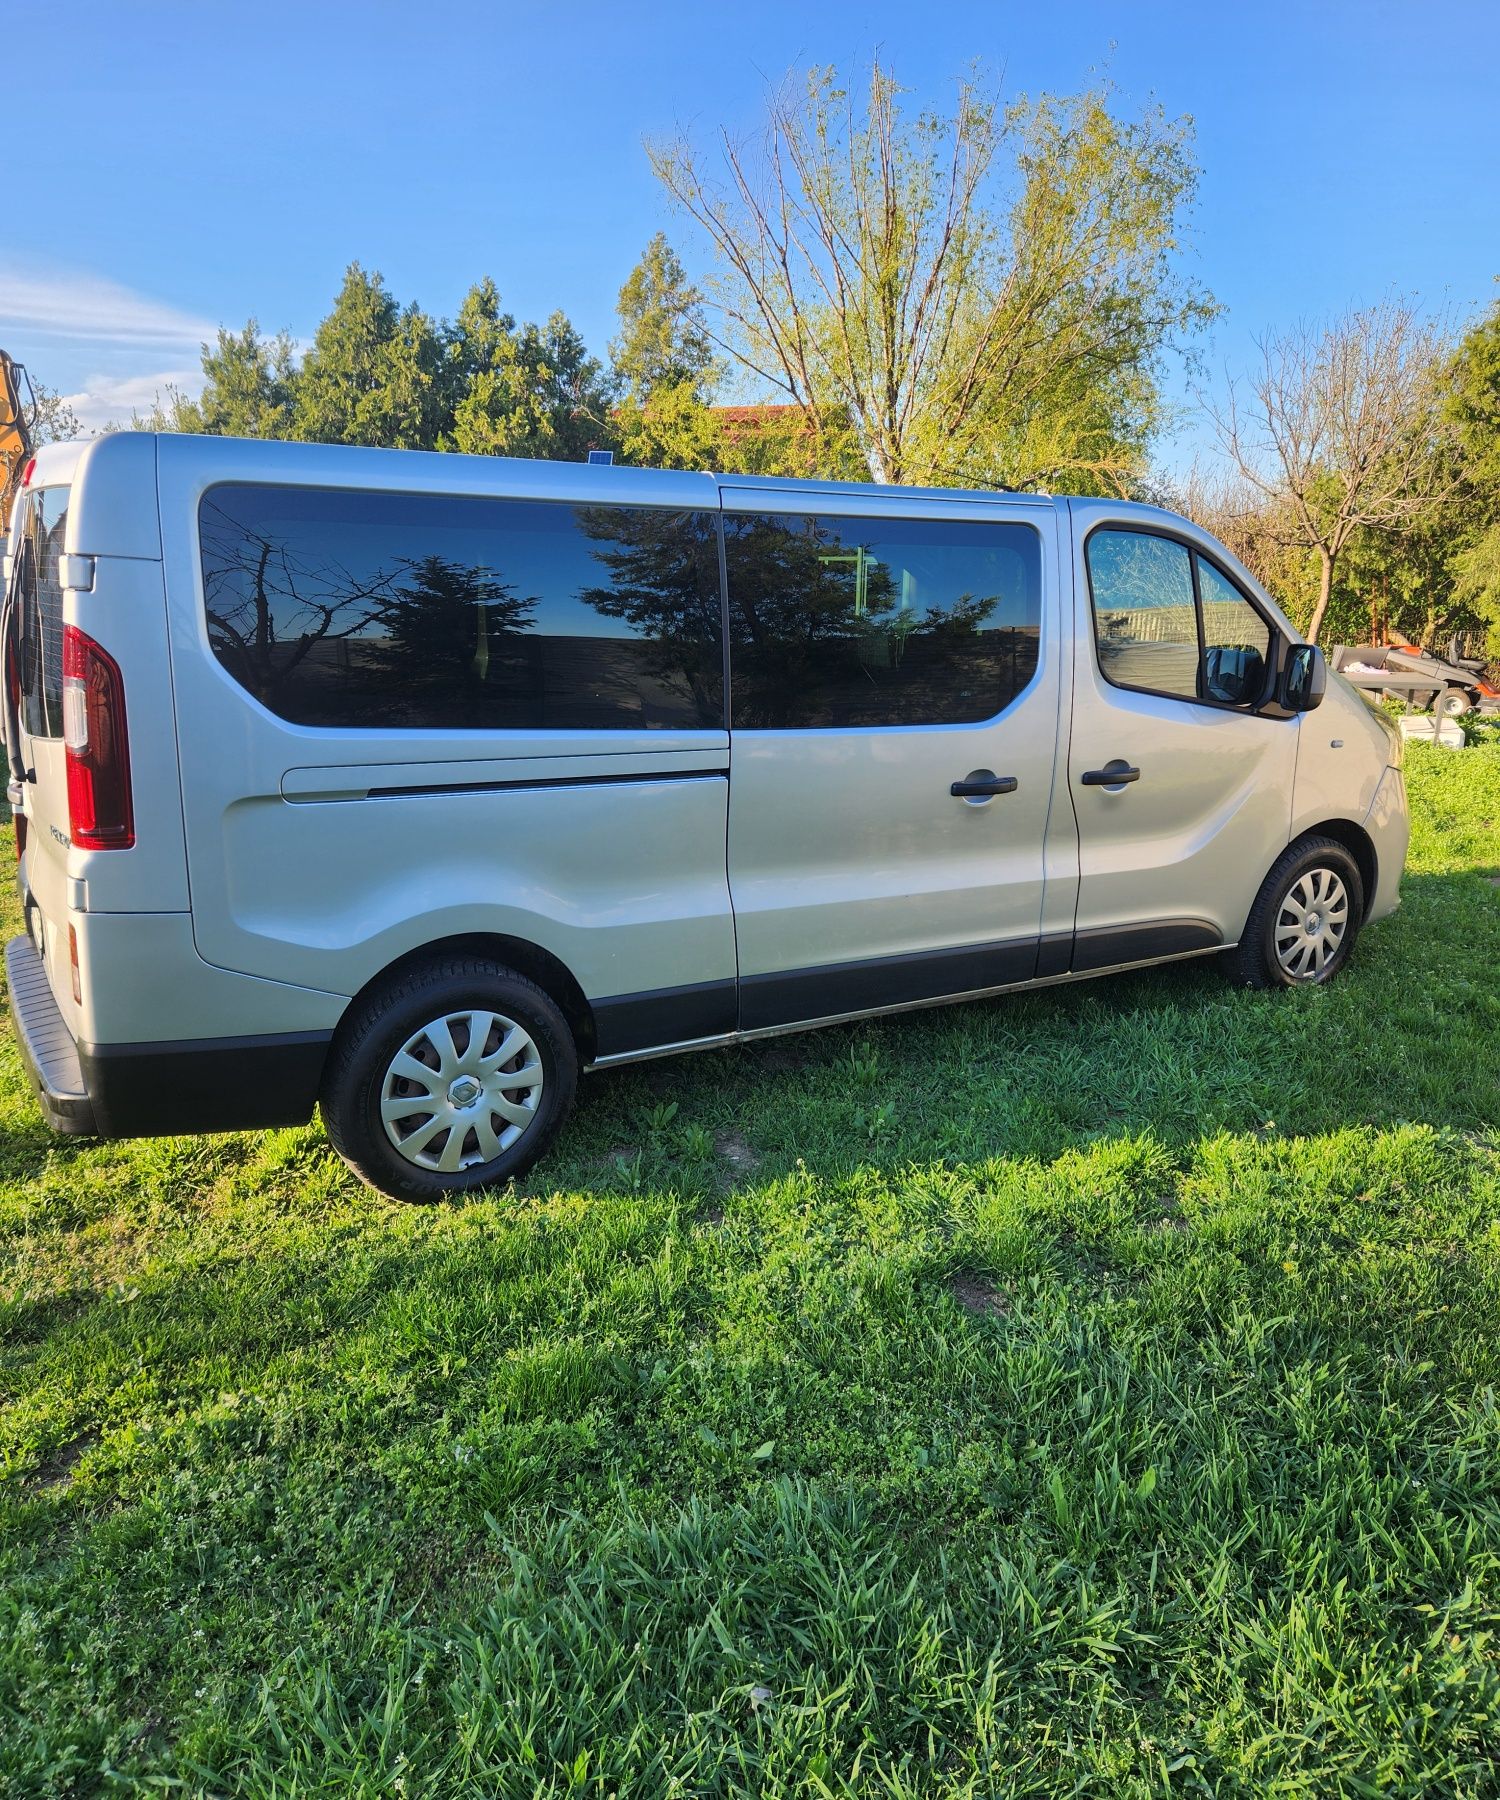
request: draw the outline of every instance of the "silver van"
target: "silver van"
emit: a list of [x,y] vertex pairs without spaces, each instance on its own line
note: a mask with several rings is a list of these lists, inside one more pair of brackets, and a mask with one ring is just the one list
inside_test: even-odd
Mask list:
[[12,1016],[46,1118],[58,1131],[129,1136],[302,1123],[317,1105],[339,1154],[386,1194],[415,1201],[505,1180],[542,1156],[570,1111],[579,1071],[863,1016],[1217,953],[1234,980],[1258,986],[1325,983],[1346,963],[1361,925],[1394,909],[1409,833],[1397,735],[1298,635],[1243,566],[1189,521],[1149,507],[1107,501],[907,489],[123,432],[41,451],[13,515],[3,614],[5,725],[26,931],[6,948]]

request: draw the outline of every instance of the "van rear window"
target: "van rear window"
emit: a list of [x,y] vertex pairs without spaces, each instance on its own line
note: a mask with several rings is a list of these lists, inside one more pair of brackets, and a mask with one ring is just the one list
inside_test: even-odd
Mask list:
[[50,738],[62,735],[62,663],[63,595],[58,562],[63,552],[70,491],[65,485],[31,490],[21,516],[15,548],[17,592],[16,607],[21,726],[31,737]]
[[299,725],[422,729],[561,730],[722,727],[724,720],[722,636],[715,513],[500,499],[226,485],[212,488],[201,501],[199,523],[208,634],[213,653],[229,674],[273,712]]

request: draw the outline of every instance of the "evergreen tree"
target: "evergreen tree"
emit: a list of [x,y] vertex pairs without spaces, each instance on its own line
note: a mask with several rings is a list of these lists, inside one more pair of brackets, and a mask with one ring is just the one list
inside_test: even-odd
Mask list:
[[437,325],[413,303],[402,310],[378,273],[368,275],[357,262],[350,265],[332,309],[319,326],[296,383],[292,435],[303,440],[408,448],[434,448],[443,423],[443,342]]
[[621,330],[610,346],[611,361],[622,392],[616,416],[623,456],[631,462],[661,467],[700,468],[717,464],[722,446],[720,423],[708,401],[719,378],[701,299],[663,233],[655,234],[620,292],[617,307]]
[[466,453],[581,460],[590,449],[613,441],[610,385],[603,369],[564,314],[555,311],[544,326],[527,324],[517,329],[511,316],[501,311],[496,285],[487,278],[469,292],[449,337],[449,366],[457,397],[441,446]]

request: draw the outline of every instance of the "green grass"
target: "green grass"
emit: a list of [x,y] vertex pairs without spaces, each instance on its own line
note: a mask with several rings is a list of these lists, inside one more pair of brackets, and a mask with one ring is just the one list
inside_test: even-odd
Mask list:
[[1500,747],[1409,753],[1416,836],[1402,910],[1364,937],[1351,972],[1328,993],[1248,995],[1199,964],[593,1077],[557,1155],[521,1191],[436,1210],[401,1210],[356,1185],[315,1130],[89,1147],[51,1140],[25,1097],[15,1050],[0,1048],[0,1794],[505,1795],[1494,1795],[1500,1782]]

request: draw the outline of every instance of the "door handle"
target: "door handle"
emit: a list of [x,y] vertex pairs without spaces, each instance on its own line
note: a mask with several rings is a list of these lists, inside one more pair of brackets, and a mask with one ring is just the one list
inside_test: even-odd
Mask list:
[[951,796],[971,800],[984,800],[994,796],[1014,792],[1018,786],[1018,778],[1011,776],[995,776],[991,770],[973,770],[966,778],[951,783],[950,792]]
[[1119,759],[1113,759],[1102,769],[1085,771],[1081,777],[1081,785],[1111,787],[1136,782],[1140,777],[1140,770]]

